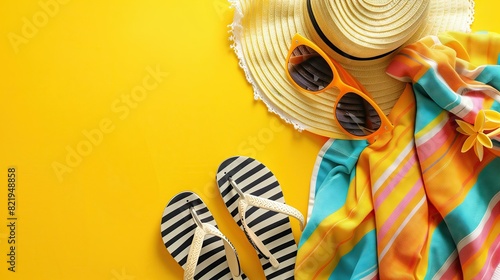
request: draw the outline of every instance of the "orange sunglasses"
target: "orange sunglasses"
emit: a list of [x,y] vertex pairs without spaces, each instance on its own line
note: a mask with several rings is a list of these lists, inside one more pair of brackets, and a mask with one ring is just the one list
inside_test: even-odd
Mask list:
[[312,42],[299,34],[295,34],[288,54],[286,60],[285,70],[288,77],[292,84],[302,91],[311,94],[317,94],[325,91],[333,87],[338,88],[340,92],[336,99],[333,111],[334,115],[334,119],[341,130],[352,139],[368,139],[371,143],[379,135],[393,129],[393,126],[380,108],[368,94],[362,85],[354,78],[337,62],[331,58],[316,45]]

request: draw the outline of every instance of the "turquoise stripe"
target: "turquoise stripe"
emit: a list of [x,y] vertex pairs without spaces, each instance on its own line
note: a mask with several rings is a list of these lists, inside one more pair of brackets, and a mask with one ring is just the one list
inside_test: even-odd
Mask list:
[[[460,104],[461,96],[455,93],[447,84],[443,82],[442,77],[436,73],[434,69],[429,69],[417,82],[417,84],[413,86],[422,88],[418,91],[422,94],[429,95],[435,103],[439,105],[443,109],[449,111]],[[421,91],[423,88],[424,92]],[[421,105],[419,104],[417,107]]]
[[444,110],[449,111],[459,105],[462,97],[453,91],[444,83],[439,75],[431,67],[413,86],[414,92],[415,92],[418,115],[418,118],[415,125],[415,133],[419,132],[437,118]]
[[[500,88],[500,67],[498,66],[494,66],[488,65],[477,78],[478,81],[488,84],[498,89]],[[500,111],[500,103],[494,101],[492,105],[489,109],[492,110],[496,111]],[[494,140],[493,141],[493,145],[499,148],[500,144],[500,143]]]
[[[321,163],[319,164],[318,173],[312,175],[315,176],[316,174],[316,184],[314,187],[314,192],[317,196],[318,190],[321,186],[328,176],[329,172],[333,169],[335,165],[337,165],[331,157],[334,157],[330,154],[333,154],[335,152],[335,148],[331,146],[337,141],[335,140],[332,142],[328,142],[324,145],[330,145],[326,151],[325,152],[323,156],[319,155],[317,156],[317,160],[321,160]],[[325,150],[325,147],[321,148]],[[338,143],[334,144],[337,145]]]
[[315,199],[312,212],[308,222],[301,236],[299,243],[299,249],[317,228],[322,221],[342,207],[345,203],[349,186],[351,181],[355,175],[355,166],[360,154],[367,145],[367,141],[335,140],[325,153],[321,161],[317,177],[317,181],[315,193]]
[[433,234],[431,238],[429,258],[427,267],[428,267],[427,273],[424,279],[432,279],[439,270],[445,263],[448,258],[456,251],[456,247],[446,224],[443,220],[438,226]]
[[500,185],[498,182],[498,173],[500,169],[500,158],[497,157],[487,165],[479,174],[476,182],[462,203],[444,218],[453,237],[456,243],[460,241],[469,234],[476,228],[483,217],[491,200],[496,194],[500,192]]
[[377,242],[376,237],[376,231],[372,230],[365,235],[354,247],[350,252],[342,257],[332,274],[330,275],[329,279],[335,280],[340,279],[360,279],[372,273],[378,269],[377,256],[377,250],[376,246]]
[[[462,97],[454,92],[444,83],[440,80],[440,76],[431,67],[413,86],[414,92],[415,92],[418,114],[418,118],[416,123],[415,132],[417,133],[427,126],[442,113],[442,109],[449,111],[459,105]],[[496,65],[487,65],[481,73],[477,76],[476,80],[483,83],[488,84],[496,88],[500,88],[500,66]],[[498,111],[500,110],[500,106],[496,101],[490,109]]]
[[[335,140],[329,144],[330,145],[325,153],[322,157],[316,180],[316,192],[319,190],[326,179],[332,176],[332,174],[341,172],[348,174],[352,172],[363,149],[368,145],[366,141],[336,140]],[[338,169],[334,172],[331,171],[336,168]]]
[[500,86],[500,66],[496,65],[488,65],[486,66],[485,66],[482,72],[477,76],[476,80],[483,83],[490,85],[499,90]]
[[421,89],[423,88],[418,88],[414,86],[416,102],[417,106],[416,118],[415,125],[415,134],[419,133],[423,129],[425,128],[441,114],[443,113],[443,110],[428,96],[426,92]]
[[492,110],[500,112],[500,103],[499,103],[495,101],[489,109]]

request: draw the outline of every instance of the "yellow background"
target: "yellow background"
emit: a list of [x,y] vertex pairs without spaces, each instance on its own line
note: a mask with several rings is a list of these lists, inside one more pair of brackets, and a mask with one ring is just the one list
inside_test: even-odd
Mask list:
[[[254,100],[251,87],[246,81],[230,45],[227,25],[231,23],[233,13],[225,0],[163,1],[114,1],[41,0],[37,1],[3,1],[0,6],[0,179],[0,235],[0,279],[109,279],[113,280],[182,279],[182,270],[164,248],[159,229],[162,210],[171,197],[184,189],[199,193],[211,210],[221,229],[236,246],[245,272],[252,279],[264,278],[256,254],[223,206],[214,179],[218,164],[228,157],[239,154],[255,157],[264,163],[276,174],[282,186],[286,201],[306,215],[311,171],[316,156],[325,139],[306,132],[298,132],[269,112],[263,103]],[[16,273],[7,270],[9,247],[7,171],[10,166],[17,169],[16,202]],[[500,31],[500,24],[495,20],[500,6],[496,1],[477,0],[473,31]],[[298,222],[292,221],[296,241],[300,235]]]

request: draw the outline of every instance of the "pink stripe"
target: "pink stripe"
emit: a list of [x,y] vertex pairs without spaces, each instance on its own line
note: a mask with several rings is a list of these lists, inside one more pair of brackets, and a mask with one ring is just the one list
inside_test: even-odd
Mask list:
[[494,250],[490,250],[484,266],[483,267],[483,268],[474,279],[491,279],[493,274],[499,265],[500,263],[500,236],[498,236],[495,241],[492,245],[491,248],[495,248]]
[[490,233],[493,226],[497,226],[496,219],[500,214],[500,203],[497,203],[491,211],[490,217],[488,219],[481,230],[481,233],[475,239],[471,241],[460,250],[459,254],[461,262],[465,263],[474,255],[481,250],[485,241],[488,237]]
[[[421,163],[427,160],[431,156],[435,155],[436,150],[440,149],[448,139],[456,133],[453,118],[450,118],[440,131],[431,138],[423,143],[419,143],[418,148],[418,155]],[[471,92],[461,98],[471,99],[473,105],[472,110],[467,113],[462,119],[470,124],[474,124],[476,116],[479,110],[483,109],[484,94],[481,92]]]
[[416,156],[417,155],[413,154],[404,165],[397,175],[382,191],[377,197],[374,202],[375,210],[379,210],[378,209],[385,200],[390,193],[394,190],[396,186],[400,187],[402,186],[398,186],[401,180],[406,177],[406,175],[411,168],[415,165],[416,160]]
[[417,147],[418,151],[418,155],[420,162],[424,162],[426,160],[431,156],[435,155],[437,150],[443,148],[444,144],[451,136],[455,135],[454,129],[451,125],[449,121],[448,121],[439,132],[434,135],[433,137],[422,143],[419,143]]
[[476,116],[477,116],[477,109],[476,111],[473,107],[472,111],[468,112],[462,119],[462,120],[467,122],[472,125],[474,125]]
[[394,224],[398,217],[400,217],[403,210],[403,209],[407,207],[412,199],[422,190],[423,184],[421,180],[418,180],[416,183],[403,199],[401,201],[396,208],[389,217],[380,228],[378,231],[378,238],[379,240],[383,239],[393,224]]
[[444,274],[442,275],[440,279],[463,279],[463,275],[459,259],[457,258],[455,258],[453,262],[448,268]]
[[[472,101],[473,107],[462,119],[467,122],[473,125],[478,112],[483,109],[483,104],[485,96],[485,94],[481,91],[469,91],[466,96],[462,96],[463,99],[470,99]],[[462,99],[461,103],[465,102]]]

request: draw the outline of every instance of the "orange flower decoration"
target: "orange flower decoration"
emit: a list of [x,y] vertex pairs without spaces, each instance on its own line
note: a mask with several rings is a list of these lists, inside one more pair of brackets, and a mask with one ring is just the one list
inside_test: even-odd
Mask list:
[[461,152],[464,153],[474,147],[474,152],[481,162],[482,161],[484,152],[483,147],[492,148],[493,144],[491,138],[500,134],[500,112],[489,110],[480,110],[477,115],[475,121],[474,126],[461,120],[455,120],[458,124],[457,131],[468,136],[462,147]]

